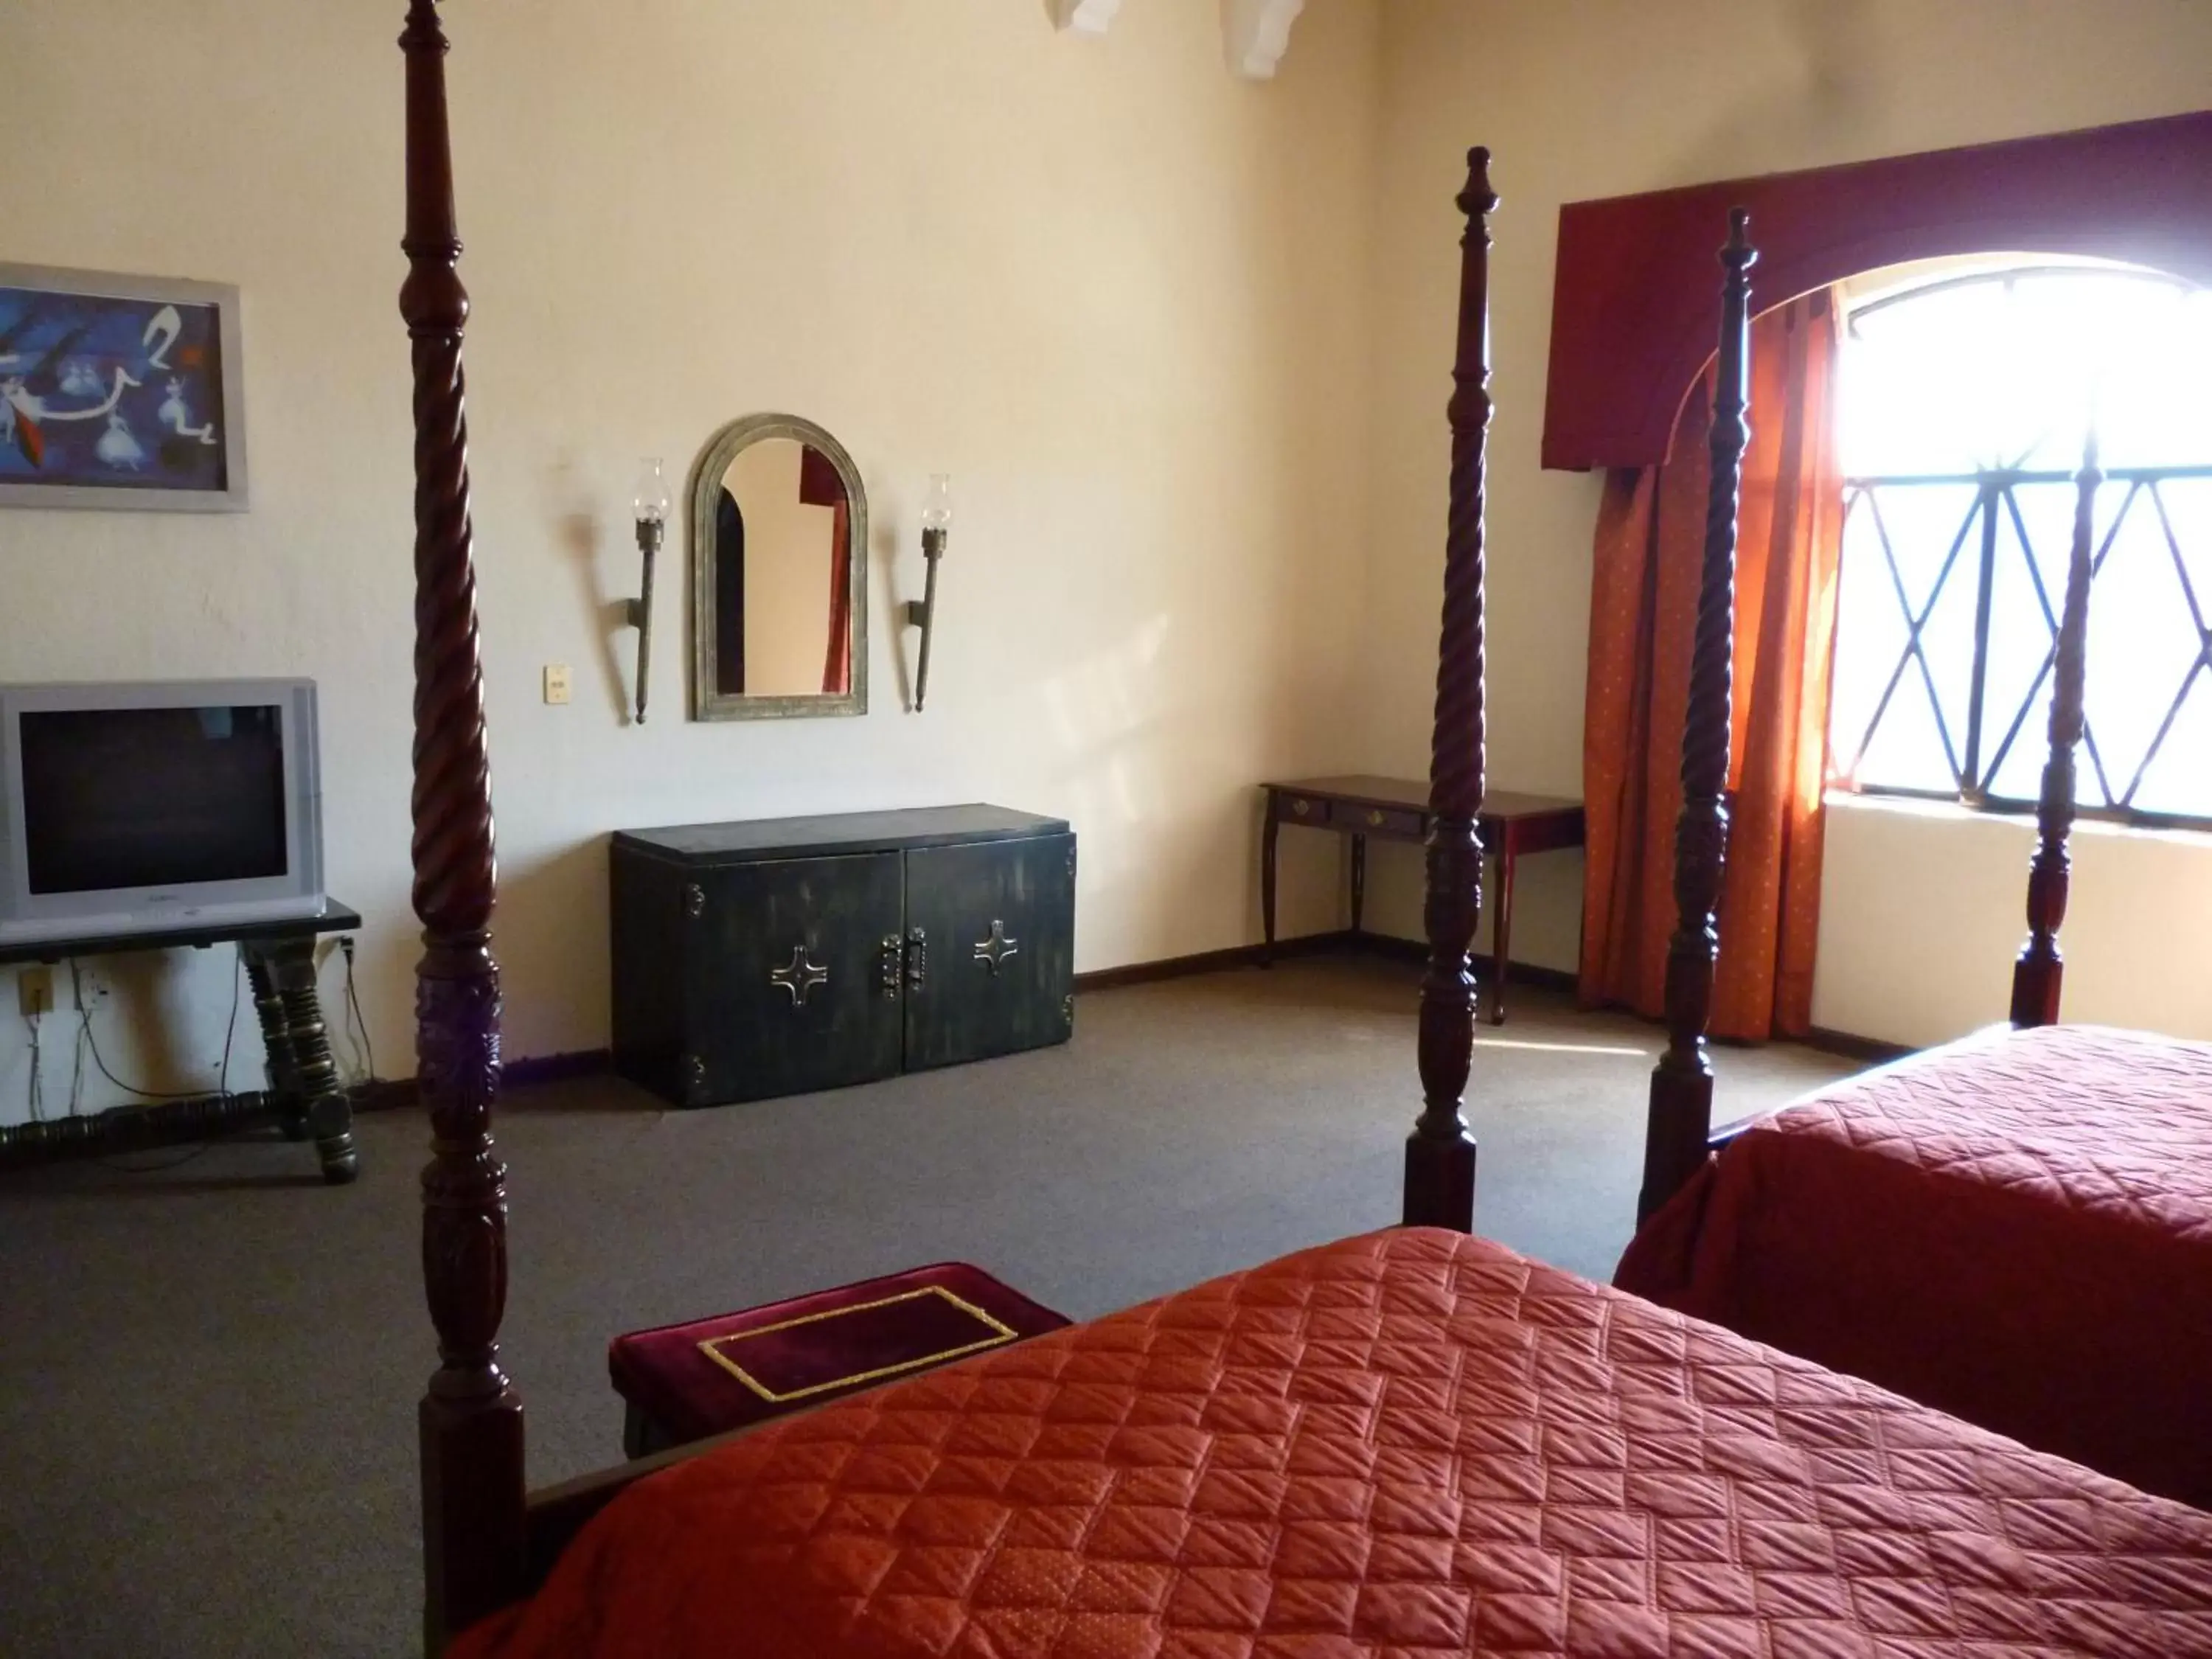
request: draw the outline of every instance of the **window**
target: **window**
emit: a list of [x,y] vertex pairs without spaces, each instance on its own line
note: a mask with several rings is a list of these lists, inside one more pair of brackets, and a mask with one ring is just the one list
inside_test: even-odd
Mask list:
[[2212,294],[2157,275],[2111,268],[2056,267],[1991,271],[1920,286],[1862,305],[1848,317],[1838,413],[1847,489],[1829,735],[1833,782],[1859,791],[1946,798],[2003,811],[2032,807],[2046,757],[2051,677],[2084,439],[2094,416],[2106,479],[2095,498],[2086,702],[2087,736],[2078,758],[2077,805],[2086,814],[2136,822],[2212,825]]

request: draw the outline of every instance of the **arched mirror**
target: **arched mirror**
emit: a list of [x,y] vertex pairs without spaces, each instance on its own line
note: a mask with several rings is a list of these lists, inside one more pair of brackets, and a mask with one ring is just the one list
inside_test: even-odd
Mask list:
[[692,484],[693,718],[717,720],[860,714],[866,711],[866,516],[864,490],[850,456],[825,429],[800,417],[771,413],[741,419],[720,431],[702,458]]

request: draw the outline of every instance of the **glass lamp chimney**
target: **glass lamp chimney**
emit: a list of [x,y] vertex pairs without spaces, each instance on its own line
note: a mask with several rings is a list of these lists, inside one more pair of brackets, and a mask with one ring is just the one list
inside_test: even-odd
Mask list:
[[647,458],[641,461],[634,501],[635,518],[641,526],[665,524],[671,508],[671,498],[661,461],[659,458]]
[[948,531],[952,522],[953,512],[950,475],[935,474],[931,476],[924,497],[921,520],[923,531],[942,532]]

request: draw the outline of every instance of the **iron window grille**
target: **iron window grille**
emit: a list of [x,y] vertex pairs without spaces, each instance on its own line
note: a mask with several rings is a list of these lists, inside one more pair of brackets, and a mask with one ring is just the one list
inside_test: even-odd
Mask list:
[[[2077,808],[2083,816],[2139,824],[2212,829],[2212,295],[2147,273],[2065,266],[1984,273],[1926,285],[1856,308],[1846,323],[1843,420],[1846,463],[1866,454],[1887,464],[1847,476],[1830,726],[1831,785],[1860,793],[1955,800],[1978,810],[2033,811],[2046,754],[2051,677],[2073,527],[2081,441],[2094,419],[2106,447],[2094,519],[2086,734],[2077,772]],[[2148,309],[2172,346],[2165,362],[2123,352]],[[2007,384],[1960,386],[1937,380],[1946,368],[1972,368]],[[1928,452],[1967,466],[1917,468],[1911,462]],[[1951,327],[1977,337],[1954,345]],[[1902,401],[1918,384],[1924,402]]]

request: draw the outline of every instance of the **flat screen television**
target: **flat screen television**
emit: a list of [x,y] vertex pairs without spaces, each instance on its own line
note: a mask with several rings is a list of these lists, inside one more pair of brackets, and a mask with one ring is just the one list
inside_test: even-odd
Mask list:
[[0,686],[0,944],[116,936],[319,915],[325,907],[315,684],[301,678]]

